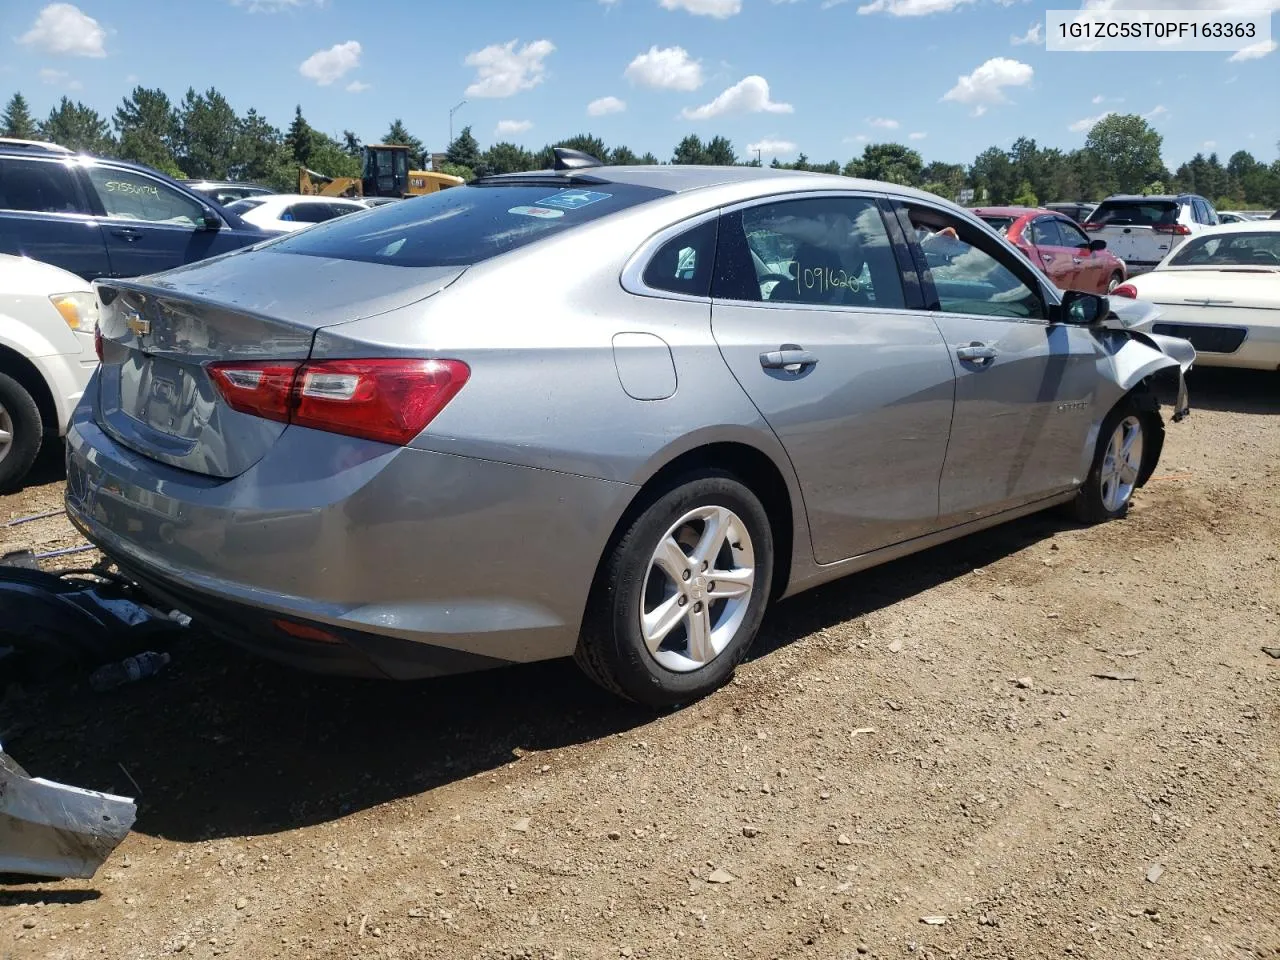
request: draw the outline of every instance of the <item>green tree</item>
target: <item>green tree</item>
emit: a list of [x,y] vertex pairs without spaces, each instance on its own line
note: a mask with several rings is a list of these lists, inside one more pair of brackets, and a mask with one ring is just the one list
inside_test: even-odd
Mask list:
[[841,173],[841,167],[838,161],[834,160],[825,163],[812,166],[811,169],[816,172],[837,175]]
[[446,155],[448,163],[457,166],[461,166],[473,171],[480,161],[480,151],[478,142],[471,132],[470,125],[463,127],[453,142],[449,144]]
[[1013,199],[1012,203],[1018,206],[1035,207],[1039,206],[1039,200],[1029,180],[1023,180],[1020,185],[1017,193]]
[[354,132],[349,130],[343,130],[343,148],[349,155],[357,157],[361,155],[363,145],[360,140]]
[[695,165],[705,163],[706,150],[700,138],[696,135],[690,134],[683,138],[676,147],[673,154],[672,163],[684,165]]
[[38,133],[38,124],[31,115],[28,103],[23,95],[16,91],[7,104],[4,111],[0,116],[0,134],[6,137],[29,140],[35,139]]
[[846,175],[906,185],[916,185],[921,182],[923,166],[922,158],[918,152],[904,145],[896,143],[869,144],[864,148],[863,155],[846,165]]
[[658,165],[659,162],[656,156],[651,152],[647,152],[640,157],[638,163],[641,165]]
[[709,165],[724,166],[733,166],[737,160],[732,143],[726,138],[722,136],[715,136],[705,145],[702,163]]
[[64,95],[58,106],[52,109],[48,117],[39,127],[39,136],[45,140],[65,146],[73,150],[99,155],[114,155],[116,145],[106,121],[96,111],[80,102],[73,102]]
[[458,176],[467,181],[474,179],[476,175],[473,168],[447,161],[439,166],[439,172],[454,176]]
[[926,190],[954,201],[965,187],[966,181],[966,173],[964,165],[934,161],[926,165],[921,172],[921,180]]
[[983,201],[995,205],[1009,203],[1016,190],[1012,165],[1007,154],[998,147],[991,147],[978,156],[971,167],[971,179],[977,197]]
[[293,158],[300,165],[309,166],[312,152],[316,141],[316,132],[304,118],[299,104],[295,109],[295,116],[284,139],[285,144]]
[[1100,166],[1114,182],[1119,192],[1136,192],[1155,180],[1164,178],[1165,172],[1161,155],[1162,137],[1140,116],[1132,114],[1113,114],[1097,122],[1087,136],[1085,150],[1096,157]]
[[612,148],[606,161],[611,165],[636,165],[640,163],[640,159],[634,152],[624,145]]
[[189,88],[178,110],[179,122],[179,141],[175,152],[179,166],[192,178],[227,179],[235,158],[236,136],[240,123],[237,114],[225,97],[213,87],[198,95],[193,88]]
[[529,151],[511,142],[499,142],[489,147],[481,156],[480,162],[475,172],[487,175],[503,174],[526,171],[534,169],[534,155]]
[[[395,118],[391,124],[383,140],[387,144],[408,146],[410,150],[411,165],[418,165],[425,164],[425,147],[421,140],[408,131],[400,118]],[[471,165],[478,159],[479,149],[472,138],[475,150]],[[470,127],[466,127],[463,132],[469,136]]]
[[184,174],[176,159],[175,150],[180,138],[179,115],[162,89],[136,86],[115,111],[113,125],[119,138],[119,153],[122,158],[146,165],[172,176],[179,177]]
[[298,165],[289,148],[285,146],[282,134],[254,109],[250,109],[240,122],[237,134],[234,160],[230,172],[231,177],[259,183],[279,190],[291,192],[296,189]]
[[360,177],[362,172],[360,158],[347,152],[342,143],[332,137],[316,132],[309,157],[311,168],[330,177]]

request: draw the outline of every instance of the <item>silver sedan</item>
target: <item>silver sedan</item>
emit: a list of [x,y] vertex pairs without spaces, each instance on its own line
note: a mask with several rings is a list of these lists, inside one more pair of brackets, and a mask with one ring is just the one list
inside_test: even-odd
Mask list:
[[1157,464],[1164,431],[1152,380],[1182,372],[1166,341],[1112,322],[1105,297],[1059,291],[980,219],[937,197],[890,184],[757,168],[572,167],[505,176],[351,215],[295,235],[145,279],[99,281],[101,369],[72,419],[66,504],[73,522],[128,574],[215,633],[285,661],[337,673],[409,679],[573,654],[591,677],[620,695],[653,705],[687,702],[725,683],[755,637],[770,601],[1022,515],[1068,503],[1086,523],[1120,517]]

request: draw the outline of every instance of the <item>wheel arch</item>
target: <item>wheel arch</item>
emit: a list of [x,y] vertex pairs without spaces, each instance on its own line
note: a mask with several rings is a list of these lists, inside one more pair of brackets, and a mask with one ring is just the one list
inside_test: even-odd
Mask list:
[[6,374],[15,380],[29,393],[36,404],[42,420],[42,432],[47,435],[58,431],[58,413],[52,392],[42,373],[27,357],[0,342],[0,373]]

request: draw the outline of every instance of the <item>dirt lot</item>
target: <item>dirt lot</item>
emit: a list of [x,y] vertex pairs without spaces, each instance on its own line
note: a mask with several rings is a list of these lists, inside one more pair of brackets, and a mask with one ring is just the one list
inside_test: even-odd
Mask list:
[[[1170,428],[1164,461],[1126,521],[1080,530],[1054,514],[1032,518],[847,580],[780,605],[768,618],[756,653],[729,688],[682,711],[657,718],[612,702],[563,662],[403,687],[320,680],[280,669],[196,636],[182,642],[163,676],[102,696],[79,681],[9,692],[0,710],[0,739],[35,775],[140,796],[137,829],[94,880],[0,886],[0,957],[469,958],[1280,957],[1280,664],[1260,648],[1280,644],[1280,380],[1195,373],[1192,419]],[[57,462],[43,485],[0,501],[0,520],[58,505]],[[0,532],[1,548],[76,542],[63,519]]]

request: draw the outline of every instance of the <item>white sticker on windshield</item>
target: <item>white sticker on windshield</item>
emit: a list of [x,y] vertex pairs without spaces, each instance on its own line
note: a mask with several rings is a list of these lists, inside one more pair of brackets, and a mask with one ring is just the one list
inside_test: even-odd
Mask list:
[[564,216],[564,210],[545,207],[533,206],[516,206],[508,210],[508,213],[521,215],[544,219],[554,219]]

